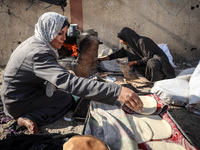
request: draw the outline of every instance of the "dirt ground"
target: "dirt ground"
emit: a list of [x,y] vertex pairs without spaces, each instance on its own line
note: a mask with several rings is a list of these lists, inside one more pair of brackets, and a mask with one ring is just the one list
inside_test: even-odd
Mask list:
[[[186,136],[187,139],[190,140],[197,149],[200,149],[200,129],[199,131],[200,125],[200,115],[195,114],[190,112],[183,107],[181,107],[169,106],[168,112],[169,110],[169,112],[175,120],[182,130]],[[82,134],[82,133],[84,126],[84,122],[78,121],[70,120],[71,117],[73,112],[70,112],[65,115],[65,117],[49,125],[41,127],[41,134],[56,133],[64,134],[71,133],[75,133]],[[4,139],[6,136],[8,132],[8,127],[15,121],[11,120],[6,124],[0,124],[0,140]],[[177,74],[182,70],[186,69],[187,68],[196,67],[196,66],[198,62],[195,62],[191,64],[187,63],[181,63],[181,62],[176,64],[177,68],[176,69],[176,74]],[[0,87],[2,83],[2,78],[4,70],[4,67],[0,67]],[[143,91],[145,92],[150,91],[150,88],[143,88],[138,90]],[[27,130],[25,130],[25,134],[29,134]],[[65,118],[69,119],[68,121],[64,119]]]

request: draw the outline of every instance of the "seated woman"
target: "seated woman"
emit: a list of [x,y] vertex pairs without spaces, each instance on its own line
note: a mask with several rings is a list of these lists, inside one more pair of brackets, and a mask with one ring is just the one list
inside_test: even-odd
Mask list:
[[125,27],[118,33],[118,37],[120,40],[120,42],[127,46],[122,48],[118,51],[106,57],[102,58],[99,59],[100,63],[102,61],[115,59],[120,58],[128,57],[128,63],[129,67],[132,67],[142,75],[152,82],[152,81],[156,81],[169,78],[173,78],[175,77],[175,73],[174,69],[171,65],[166,55],[151,39],[147,37],[139,36],[136,32],[131,29],[127,27]]
[[[38,126],[46,125],[56,121],[66,114],[66,112],[70,110],[73,104],[72,94],[84,98],[110,104],[114,104],[119,100],[123,102],[130,107],[139,111],[143,108],[143,104],[137,94],[133,91],[129,89],[113,83],[105,83],[79,77],[72,74],[57,62],[58,54],[57,50],[60,49],[66,39],[69,24],[66,17],[53,12],[47,12],[40,17],[37,24],[35,26],[35,34],[19,45],[12,54],[6,66],[6,67],[1,88],[1,96],[4,107],[5,114],[17,120],[17,123],[21,126],[27,127],[32,134],[40,132]],[[49,83],[58,89],[52,93],[50,92],[46,92],[46,82]],[[47,86],[50,90],[52,86]]]

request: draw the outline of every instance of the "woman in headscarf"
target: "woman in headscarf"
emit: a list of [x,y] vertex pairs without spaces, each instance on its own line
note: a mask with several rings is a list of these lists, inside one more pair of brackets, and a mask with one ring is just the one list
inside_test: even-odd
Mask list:
[[120,50],[106,57],[99,59],[100,62],[106,60],[110,60],[120,58],[128,57],[128,63],[129,67],[132,67],[142,75],[148,79],[150,81],[156,81],[169,78],[173,78],[175,77],[175,73],[174,69],[171,65],[166,55],[157,45],[154,41],[147,37],[139,36],[136,32],[131,29],[127,27],[124,27],[118,34],[118,38],[119,38],[121,43],[122,43],[127,46],[120,49]]
[[[119,100],[123,102],[133,109],[139,110],[143,108],[143,104],[138,96],[134,91],[116,84],[106,83],[96,81],[75,76],[61,66],[57,61],[58,56],[57,49],[60,49],[66,39],[66,36],[69,25],[66,17],[54,12],[47,12],[42,15],[35,26],[35,34],[22,43],[15,49],[8,62],[5,71],[1,91],[1,97],[3,102],[5,114],[17,120],[18,125],[26,127],[32,133],[40,133],[38,126],[46,125],[56,121],[63,116],[71,109],[73,102],[72,94],[84,98],[110,104],[114,104]],[[46,82],[48,82],[47,87],[51,92],[51,88],[55,90],[54,86],[58,89],[52,93],[46,92]]]

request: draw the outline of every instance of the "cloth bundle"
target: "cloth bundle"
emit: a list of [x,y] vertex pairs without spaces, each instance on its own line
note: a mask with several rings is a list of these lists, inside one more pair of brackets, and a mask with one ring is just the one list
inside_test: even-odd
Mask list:
[[193,113],[200,114],[200,67],[200,60],[196,68],[190,68],[185,70],[179,74],[176,78],[163,80],[155,82],[154,86],[152,87],[151,92],[156,94],[157,95],[164,101],[168,104],[170,104],[180,106],[184,106]]

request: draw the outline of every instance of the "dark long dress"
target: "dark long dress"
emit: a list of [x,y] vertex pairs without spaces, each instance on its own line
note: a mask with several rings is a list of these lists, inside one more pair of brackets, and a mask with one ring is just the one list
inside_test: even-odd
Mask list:
[[134,31],[129,28],[126,27],[122,29],[118,35],[119,38],[128,43],[126,47],[121,49],[115,53],[114,53],[110,55],[109,56],[110,59],[114,59],[128,57],[128,61],[137,61],[137,65],[133,66],[138,72],[144,76],[150,81],[157,81],[163,79],[169,78],[173,78],[175,77],[175,73],[174,69],[171,65],[165,53],[158,47],[156,43],[149,38],[147,37],[140,36]]

